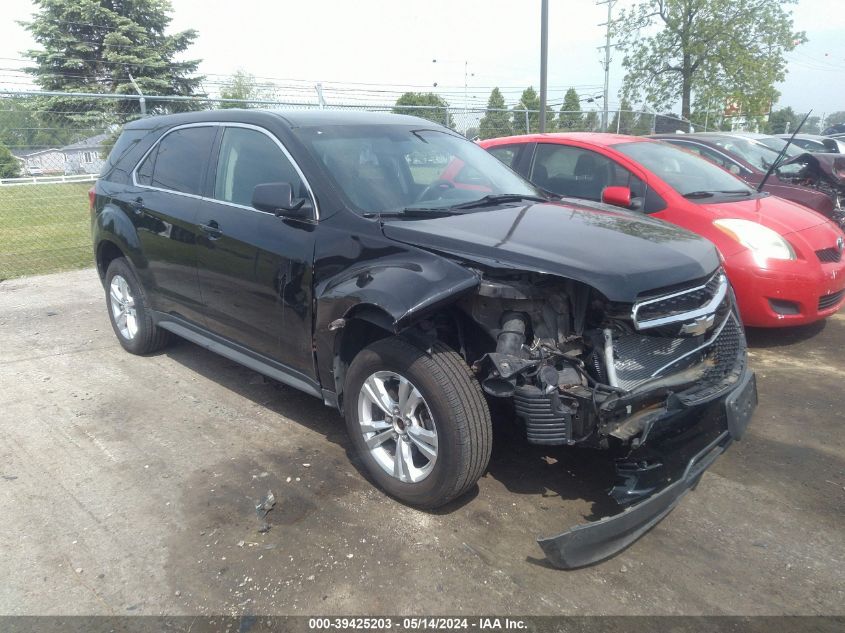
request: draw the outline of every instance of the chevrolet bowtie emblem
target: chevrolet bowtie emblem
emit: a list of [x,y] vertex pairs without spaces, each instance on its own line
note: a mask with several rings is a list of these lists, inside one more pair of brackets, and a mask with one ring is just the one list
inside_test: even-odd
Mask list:
[[698,318],[691,322],[685,323],[681,328],[680,332],[687,335],[696,336],[706,333],[713,325],[715,321],[715,313]]

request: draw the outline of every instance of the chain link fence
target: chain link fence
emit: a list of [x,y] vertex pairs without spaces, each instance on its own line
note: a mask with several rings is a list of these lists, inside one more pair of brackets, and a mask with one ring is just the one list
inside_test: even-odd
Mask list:
[[[293,109],[314,108],[394,112],[422,117],[444,125],[472,139],[496,137],[539,132],[540,111],[520,108],[497,109],[379,104],[324,103],[263,100],[247,101],[203,98],[37,92],[0,92],[0,279],[85,267],[92,263],[87,192],[99,174],[109,150],[124,124],[140,117],[178,112],[235,108]],[[548,110],[546,131],[607,131],[625,134],[641,134],[689,129],[689,122],[644,112],[612,111],[608,113],[606,127],[603,111],[565,112]]]

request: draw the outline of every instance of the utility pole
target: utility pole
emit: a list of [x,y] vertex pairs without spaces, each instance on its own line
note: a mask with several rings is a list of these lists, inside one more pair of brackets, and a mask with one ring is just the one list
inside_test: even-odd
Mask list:
[[541,0],[541,57],[540,80],[540,102],[539,125],[539,132],[543,134],[546,130],[547,79],[548,65],[548,0]]
[[609,85],[609,71],[611,59],[610,57],[611,39],[612,9],[617,0],[601,0],[596,2],[597,5],[607,5],[607,21],[598,25],[606,27],[606,42],[604,46],[597,47],[599,50],[604,49],[604,61],[602,65],[604,69],[604,88],[603,92],[604,106],[602,121],[602,130],[607,131],[608,124]]

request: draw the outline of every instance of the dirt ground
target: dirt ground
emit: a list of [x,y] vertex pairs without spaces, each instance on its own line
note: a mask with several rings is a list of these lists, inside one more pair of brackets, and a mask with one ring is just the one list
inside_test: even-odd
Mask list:
[[[752,366],[757,371],[761,403],[746,437],[722,456],[672,514],[625,552],[597,566],[569,572],[547,568],[534,539],[612,511],[605,492],[611,466],[589,450],[536,449],[525,445],[496,445],[491,466],[475,491],[439,512],[425,513],[404,507],[373,488],[350,459],[350,447],[339,415],[316,399],[280,385],[184,341],[150,358],[123,353],[109,326],[101,287],[93,269],[0,282],[0,579],[0,614],[525,614],[844,614],[845,606],[845,437],[843,433],[845,314],[801,330],[750,332]],[[271,489],[277,498],[269,532],[261,533],[254,506]]]

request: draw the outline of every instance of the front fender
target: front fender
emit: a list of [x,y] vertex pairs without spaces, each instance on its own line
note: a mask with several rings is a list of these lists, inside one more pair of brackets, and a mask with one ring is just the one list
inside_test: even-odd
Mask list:
[[321,280],[315,287],[316,310],[315,335],[318,364],[322,385],[334,385],[331,371],[340,321],[354,316],[359,311],[372,315],[379,315],[377,325],[397,334],[478,286],[481,278],[477,273],[443,257],[422,250],[402,248],[390,251],[375,259],[352,260],[331,277]]

